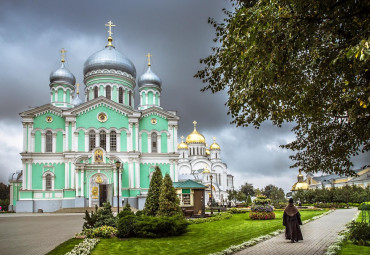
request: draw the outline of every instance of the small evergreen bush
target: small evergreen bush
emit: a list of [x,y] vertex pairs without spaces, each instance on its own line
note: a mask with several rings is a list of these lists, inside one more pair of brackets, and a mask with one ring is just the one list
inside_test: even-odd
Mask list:
[[95,212],[93,211],[89,214],[87,210],[85,212],[85,217],[82,219],[85,219],[85,221],[83,225],[83,230],[86,229],[90,229],[94,228],[95,225],[97,221],[97,214],[98,208],[96,204],[95,208]]
[[103,208],[99,209],[97,212],[97,220],[94,226],[95,227],[107,226],[116,227],[116,221],[114,217],[112,212],[110,203],[108,202],[107,202],[103,204]]
[[122,211],[119,212],[117,216],[118,219],[129,215],[134,215],[134,212],[132,212],[131,208],[129,203],[126,203],[126,204]]
[[118,223],[118,228],[117,237],[123,238],[132,237],[136,236],[137,224],[137,219],[138,217],[133,214],[131,215],[127,215],[119,218]]
[[352,221],[349,225],[349,240],[353,241],[355,244],[364,245],[370,245],[370,223]]

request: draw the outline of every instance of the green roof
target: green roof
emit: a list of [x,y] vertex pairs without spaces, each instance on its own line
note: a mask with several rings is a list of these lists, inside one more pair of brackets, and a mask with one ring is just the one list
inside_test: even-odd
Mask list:
[[199,183],[191,180],[190,179],[183,182],[173,182],[173,186],[176,188],[203,188],[203,189],[207,188],[206,186]]

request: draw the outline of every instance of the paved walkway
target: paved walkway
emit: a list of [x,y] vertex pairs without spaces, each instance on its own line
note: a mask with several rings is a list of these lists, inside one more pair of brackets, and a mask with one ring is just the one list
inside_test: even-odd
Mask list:
[[84,220],[83,221],[84,214],[21,214],[18,213],[14,214],[2,214],[0,217],[0,255],[42,255],[50,251],[63,242],[73,237],[75,233],[81,231]]
[[294,255],[298,254],[303,255],[317,255],[324,254],[326,248],[336,241],[337,236],[340,231],[344,229],[345,224],[349,222],[353,218],[357,211],[357,207],[352,209],[343,209],[337,210],[330,214],[321,218],[308,223],[301,226],[303,237],[304,240],[297,243],[290,243],[290,240],[285,240],[285,236],[284,233],[253,246],[245,249],[237,253],[239,255],[246,254],[250,255],[255,254],[262,255]]

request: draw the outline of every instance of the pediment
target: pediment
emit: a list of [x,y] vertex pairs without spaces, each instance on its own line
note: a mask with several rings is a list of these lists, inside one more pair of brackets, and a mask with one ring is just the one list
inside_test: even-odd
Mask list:
[[55,115],[62,116],[63,112],[63,110],[62,109],[51,104],[45,104],[45,105],[33,108],[29,110],[22,112],[19,114],[22,118],[27,117],[32,117],[43,114],[44,113],[54,113]]
[[152,114],[162,116],[166,118],[166,119],[179,120],[180,118],[174,114],[171,113],[171,112],[163,110],[163,109],[156,107],[152,107],[141,111],[141,115],[142,114],[141,118],[143,118]]

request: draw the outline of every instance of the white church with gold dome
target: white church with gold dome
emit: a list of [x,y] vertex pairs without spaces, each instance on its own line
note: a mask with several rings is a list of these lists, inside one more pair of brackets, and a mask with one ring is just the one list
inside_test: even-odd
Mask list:
[[185,141],[183,141],[184,137],[181,137],[182,141],[178,146],[178,153],[180,154],[177,168],[179,172],[179,181],[190,179],[199,182],[208,187],[206,190],[205,204],[209,204],[212,194],[214,202],[222,205],[226,204],[228,195],[227,194],[227,190],[231,190],[233,187],[233,176],[228,173],[227,165],[221,159],[221,148],[216,142],[216,138],[213,136],[213,142],[208,149],[205,137],[197,131],[196,126],[197,122],[194,120],[194,131],[187,136]]

